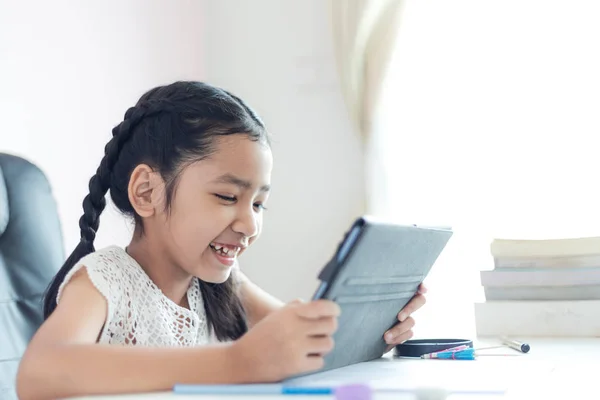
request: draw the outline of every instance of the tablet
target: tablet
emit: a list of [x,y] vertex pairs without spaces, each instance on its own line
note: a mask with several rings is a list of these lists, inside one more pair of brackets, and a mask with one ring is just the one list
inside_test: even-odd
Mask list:
[[332,369],[379,358],[383,355],[387,346],[383,338],[384,333],[398,322],[397,315],[417,292],[419,286],[425,278],[452,236],[451,228],[422,227],[414,225],[401,225],[364,216],[355,221],[346,234],[332,258],[319,274],[320,284],[312,299],[328,299],[337,303],[342,311],[338,320],[339,326],[334,336],[335,346],[332,352],[325,356],[325,365],[320,371]]

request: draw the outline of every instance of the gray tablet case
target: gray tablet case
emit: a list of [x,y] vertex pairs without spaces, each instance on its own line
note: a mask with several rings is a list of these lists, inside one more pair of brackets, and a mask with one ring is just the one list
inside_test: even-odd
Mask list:
[[342,312],[338,320],[339,328],[334,335],[335,349],[325,357],[325,367],[318,372],[379,358],[383,355],[387,346],[383,338],[385,331],[397,323],[397,314],[410,300],[416,293],[419,285],[427,275],[452,235],[450,228],[431,228],[401,225],[376,220],[369,217],[362,217],[355,222],[340,244],[335,254],[319,275],[321,284],[313,298],[326,298],[334,301],[340,305]]

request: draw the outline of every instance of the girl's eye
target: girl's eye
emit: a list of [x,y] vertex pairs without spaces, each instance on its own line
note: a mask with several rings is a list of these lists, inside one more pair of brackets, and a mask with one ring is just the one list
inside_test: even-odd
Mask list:
[[262,204],[258,203],[257,203],[253,205],[255,206],[254,207],[260,211],[264,211],[268,209]]
[[236,200],[236,198],[234,197],[227,196],[216,194],[215,195],[216,197],[224,201],[231,202],[235,202]]

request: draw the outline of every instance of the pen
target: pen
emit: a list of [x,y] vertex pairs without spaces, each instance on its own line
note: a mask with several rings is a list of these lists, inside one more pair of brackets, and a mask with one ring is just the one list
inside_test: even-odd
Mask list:
[[475,360],[475,353],[474,349],[470,348],[465,350],[453,351],[445,351],[427,354],[421,356],[421,358],[428,359],[441,359],[464,360]]
[[454,351],[459,351],[467,349],[471,348],[470,347],[466,345],[462,345],[460,346],[454,347],[443,350],[441,350],[445,352]]
[[237,395],[235,394],[251,395],[331,395],[335,393],[335,389],[330,387],[320,387],[288,386],[268,384],[251,384],[229,385],[198,385],[178,384],[173,387],[173,392],[177,394],[221,395]]
[[422,359],[437,359],[460,360],[475,360],[479,356],[500,356],[504,357],[509,356],[520,356],[516,354],[485,354],[477,352],[476,349],[468,348],[468,349],[456,351],[445,351],[437,352],[426,354],[421,356]]
[[530,350],[530,346],[529,344],[520,342],[516,340],[511,340],[507,338],[503,338],[502,341],[504,345],[521,352],[524,353],[528,353]]

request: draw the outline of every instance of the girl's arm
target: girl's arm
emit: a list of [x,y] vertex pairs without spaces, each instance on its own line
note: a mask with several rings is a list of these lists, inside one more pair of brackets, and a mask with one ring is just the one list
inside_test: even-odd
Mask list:
[[83,268],[65,288],[59,304],[56,309],[35,335],[22,359],[17,379],[17,390],[20,399],[50,399],[97,393],[119,393],[170,390],[174,384],[189,382],[231,383],[249,380],[239,369],[230,345],[219,345],[196,348],[155,348],[127,346],[100,345],[95,343],[106,318],[107,306],[104,298],[94,287]]
[[247,315],[249,327],[253,326],[265,317],[271,313],[282,308],[284,303],[268,293],[252,282],[248,277],[238,270],[236,271],[240,284],[240,296]]
[[317,370],[323,366],[323,356],[333,349],[332,335],[337,328],[337,317],[340,311],[335,302],[319,301],[307,303],[293,302],[272,313],[241,338],[234,343],[190,348],[166,348],[107,345],[95,344],[108,314],[105,298],[95,289],[84,268],[77,272],[65,287],[58,306],[35,334],[21,361],[17,378],[17,391],[20,399],[50,399],[99,394],[169,391],[176,383],[217,384],[271,382],[279,381],[289,376]]

